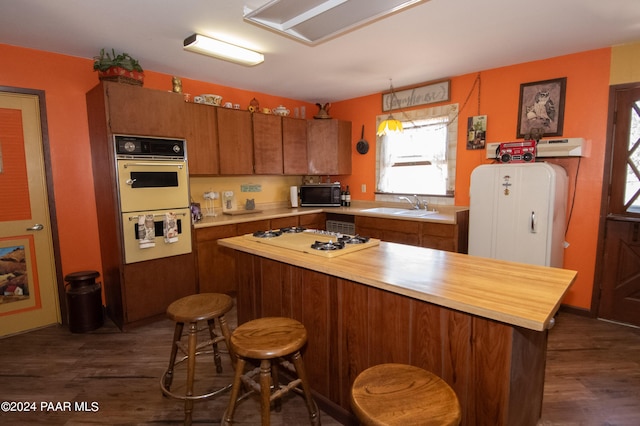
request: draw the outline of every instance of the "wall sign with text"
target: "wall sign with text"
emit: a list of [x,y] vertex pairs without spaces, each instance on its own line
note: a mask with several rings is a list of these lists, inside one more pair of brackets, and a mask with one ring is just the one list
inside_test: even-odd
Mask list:
[[408,88],[386,92],[382,94],[382,110],[387,111],[422,105],[450,101],[450,79]]

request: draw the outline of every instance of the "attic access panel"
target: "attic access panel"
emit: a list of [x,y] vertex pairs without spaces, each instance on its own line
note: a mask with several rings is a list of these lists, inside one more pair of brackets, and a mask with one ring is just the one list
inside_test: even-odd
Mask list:
[[426,0],[271,0],[260,6],[254,5],[244,5],[244,20],[260,25],[309,44],[316,44],[360,26]]

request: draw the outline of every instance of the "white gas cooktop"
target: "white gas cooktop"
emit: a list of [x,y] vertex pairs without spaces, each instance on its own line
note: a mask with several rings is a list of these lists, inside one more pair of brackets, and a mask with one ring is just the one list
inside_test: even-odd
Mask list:
[[360,237],[309,229],[302,232],[294,232],[290,233],[277,231],[265,231],[264,233],[246,234],[244,237],[256,242],[273,246],[328,258],[336,257],[377,246],[380,244],[380,240],[372,238],[364,238]]

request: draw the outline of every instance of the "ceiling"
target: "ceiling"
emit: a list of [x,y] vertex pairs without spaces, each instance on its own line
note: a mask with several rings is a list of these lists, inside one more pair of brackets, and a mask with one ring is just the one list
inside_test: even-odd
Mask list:
[[[396,88],[498,67],[632,42],[640,41],[640,0],[541,0],[529,1],[495,0],[428,0],[389,16],[353,29],[346,33],[313,46],[291,39],[243,20],[243,5],[256,7],[268,0],[120,0],[98,1],[76,0],[0,0],[0,43],[60,53],[77,57],[92,58],[103,48],[130,53],[146,69],[187,78],[310,102],[333,102],[388,90],[390,78]],[[265,63],[252,67],[246,67],[184,51],[183,40],[193,33],[199,33],[257,50],[265,54]]]

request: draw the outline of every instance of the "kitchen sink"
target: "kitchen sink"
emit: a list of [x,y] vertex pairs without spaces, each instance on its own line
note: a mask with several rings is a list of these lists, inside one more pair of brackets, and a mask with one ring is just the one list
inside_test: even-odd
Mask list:
[[385,214],[396,214],[405,211],[410,211],[406,209],[397,208],[379,207],[378,208],[374,208],[366,209],[362,210],[362,212],[372,213]]
[[437,213],[436,211],[432,211],[409,209],[395,208],[383,207],[374,208],[366,209],[362,210],[362,212],[388,215],[410,217],[425,217]]
[[400,216],[413,217],[424,217],[439,213],[437,211],[417,210],[403,210],[394,214]]

